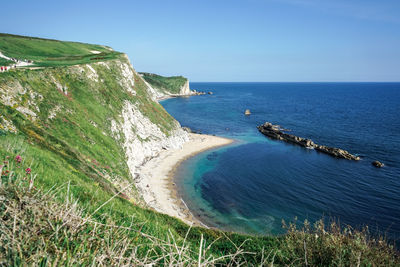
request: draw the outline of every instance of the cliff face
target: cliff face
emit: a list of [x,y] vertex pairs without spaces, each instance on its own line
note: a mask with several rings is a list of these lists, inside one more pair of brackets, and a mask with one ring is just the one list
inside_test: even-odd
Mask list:
[[159,99],[163,98],[167,96],[184,96],[191,95],[192,91],[190,90],[189,81],[187,78],[180,76],[165,77],[156,74],[148,73],[140,73],[141,76],[145,81],[147,85],[152,93],[154,99]]
[[[106,185],[111,186],[111,192],[129,186],[128,197],[134,200],[140,200],[133,185],[133,179],[138,179],[137,170],[140,165],[163,149],[179,148],[188,138],[187,133],[181,129],[179,123],[170,116],[156,100],[161,94],[147,83],[132,67],[127,57],[124,55],[117,59],[88,64],[28,70],[18,70],[0,74],[0,133],[7,136],[18,135],[31,140],[43,149],[57,150],[57,145],[62,144],[60,150],[69,150],[65,154],[74,154],[73,160],[79,161],[75,167],[89,168],[89,172]],[[53,138],[40,138],[44,135],[48,135]]]
[[189,85],[189,81],[187,80],[184,85],[180,88],[180,94],[183,95],[190,95],[191,93],[190,87]]

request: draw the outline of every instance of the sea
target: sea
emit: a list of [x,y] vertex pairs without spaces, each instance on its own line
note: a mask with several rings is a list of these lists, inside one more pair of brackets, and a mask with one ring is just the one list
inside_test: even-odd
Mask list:
[[[296,222],[300,228],[305,220],[313,223],[319,220],[332,221],[358,229],[368,226],[370,233],[383,235],[397,243],[400,238],[400,83],[191,83],[191,89],[214,93],[198,96],[169,99],[161,102],[165,109],[183,125],[201,133],[231,138],[236,141],[231,145],[203,152],[185,161],[178,167],[175,177],[179,195],[196,217],[210,227],[256,235],[278,235],[284,233],[283,222]],[[335,158],[317,151],[270,139],[258,132],[257,126],[267,121],[289,130],[291,134],[311,139],[318,144],[341,148],[361,157],[359,162]],[[370,162],[378,160],[386,165],[382,168],[375,168]],[[243,115],[247,108],[252,112],[250,116]]]

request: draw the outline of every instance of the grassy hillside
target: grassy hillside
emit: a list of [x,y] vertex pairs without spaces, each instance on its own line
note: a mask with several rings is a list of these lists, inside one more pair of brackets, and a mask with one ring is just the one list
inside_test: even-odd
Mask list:
[[142,72],[140,74],[151,86],[156,88],[168,94],[168,93],[173,94],[179,94],[180,92],[180,88],[187,82],[186,78],[182,76],[178,76],[166,77],[155,74]]
[[114,51],[104,46],[72,42],[63,42],[56,40],[38,38],[21,36],[0,33],[0,52],[1,52],[8,57],[23,60],[30,60],[34,61],[34,66],[41,66],[43,67],[80,64],[88,63],[117,58],[121,53]]
[[13,64],[14,62],[0,57],[0,66],[8,66]]
[[[12,266],[27,265],[105,265],[142,264],[154,262],[159,264],[194,265],[199,261],[205,265],[216,263],[234,266],[276,263],[296,266],[303,265],[328,265],[395,266],[399,264],[399,259],[394,250],[383,241],[369,239],[367,233],[317,225],[314,230],[308,228],[297,230],[290,226],[288,235],[278,237],[256,237],[195,227],[191,228],[179,220],[156,212],[146,207],[134,185],[122,144],[124,140],[116,138],[111,123],[121,121],[121,111],[127,101],[131,103],[167,136],[176,126],[175,120],[157,103],[152,101],[141,77],[133,71],[134,84],[129,83],[127,72],[128,60],[119,52],[117,57],[102,62],[72,66],[68,63],[41,69],[20,69],[0,74],[0,211],[0,265]],[[69,55],[73,57],[73,50],[83,54],[88,49],[100,46],[21,37],[17,42],[26,44],[24,50],[32,54],[51,55],[57,59],[64,53],[61,47],[70,47]],[[39,40],[47,43],[52,48],[36,51]],[[15,52],[10,47],[8,52],[22,55],[21,46],[15,46]]]

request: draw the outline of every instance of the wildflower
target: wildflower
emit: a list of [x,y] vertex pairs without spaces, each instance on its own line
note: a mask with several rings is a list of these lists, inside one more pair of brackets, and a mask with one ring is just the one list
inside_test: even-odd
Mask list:
[[26,174],[30,174],[31,172],[31,168],[28,167],[25,171],[26,171]]
[[17,155],[15,159],[15,160],[17,163],[21,163],[22,159],[23,158],[19,155]]

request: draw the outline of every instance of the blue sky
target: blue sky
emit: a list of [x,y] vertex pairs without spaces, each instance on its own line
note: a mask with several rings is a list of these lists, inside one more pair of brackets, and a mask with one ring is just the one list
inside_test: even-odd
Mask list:
[[136,70],[158,73],[164,75],[184,75],[192,81],[400,81],[400,0],[392,0],[232,0],[228,1],[216,0],[155,1],[151,0],[131,1],[88,1],[10,0],[1,2],[1,13],[0,32],[109,45],[115,49],[128,54]]

